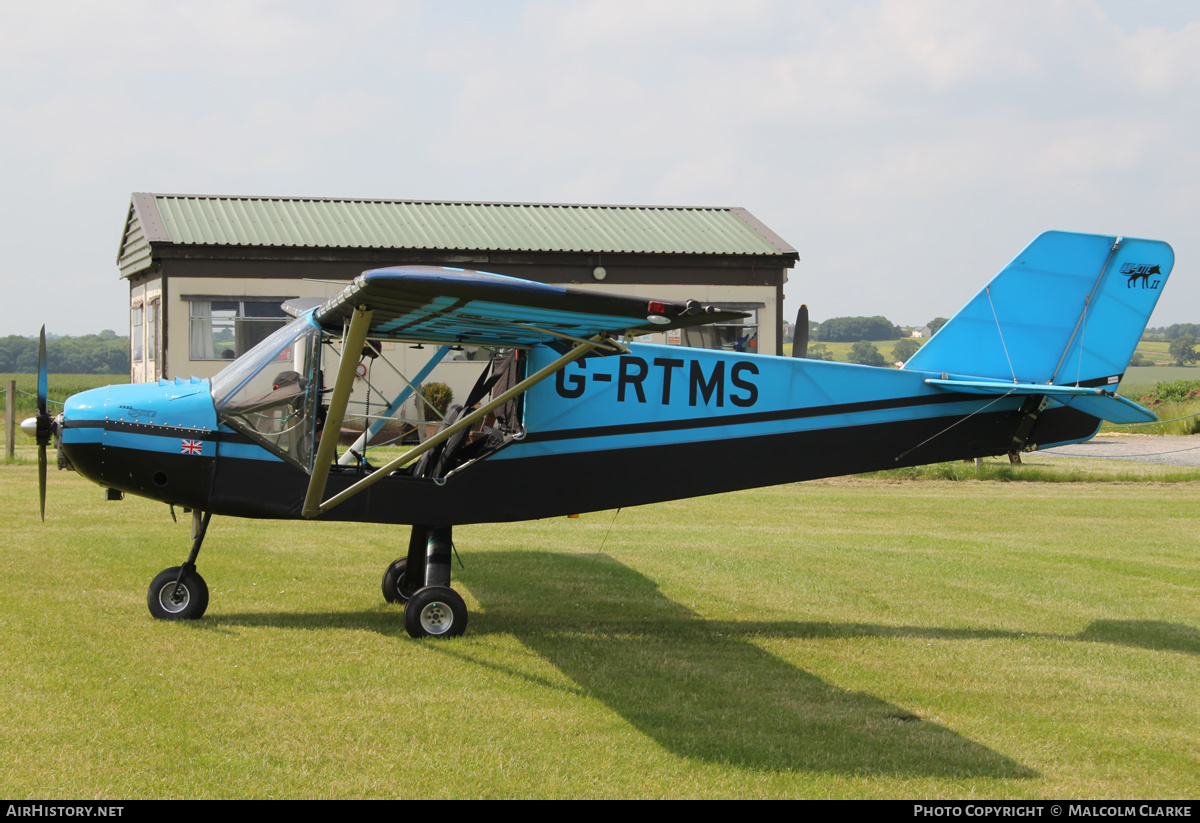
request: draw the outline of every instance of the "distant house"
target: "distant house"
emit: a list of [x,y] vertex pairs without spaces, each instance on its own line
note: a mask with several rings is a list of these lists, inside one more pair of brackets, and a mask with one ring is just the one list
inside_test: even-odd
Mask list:
[[924,326],[918,329],[914,329],[911,334],[911,337],[915,338],[926,339],[931,337],[932,333],[929,326]]

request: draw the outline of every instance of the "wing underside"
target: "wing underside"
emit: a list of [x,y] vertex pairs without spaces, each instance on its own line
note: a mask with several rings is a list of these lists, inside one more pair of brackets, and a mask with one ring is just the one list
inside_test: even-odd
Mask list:
[[595,292],[486,273],[437,267],[417,266],[371,270],[361,275],[340,293],[316,309],[313,320],[326,329],[341,329],[358,306],[371,309],[370,337],[487,346],[524,347],[566,339],[587,339],[599,334],[645,333],[731,320],[746,314],[701,305],[694,301],[665,301]]

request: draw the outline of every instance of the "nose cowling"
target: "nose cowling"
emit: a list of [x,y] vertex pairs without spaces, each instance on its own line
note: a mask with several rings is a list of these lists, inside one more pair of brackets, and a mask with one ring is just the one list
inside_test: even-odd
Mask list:
[[217,450],[217,422],[208,380],[191,379],[142,384],[117,385],[91,390],[73,396],[65,403],[60,423],[61,450],[66,459],[80,474],[103,486],[166,502],[205,510],[208,501]]

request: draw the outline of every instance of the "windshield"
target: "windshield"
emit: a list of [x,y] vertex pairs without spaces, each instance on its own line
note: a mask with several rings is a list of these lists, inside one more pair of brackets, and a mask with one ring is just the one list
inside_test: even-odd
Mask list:
[[311,459],[316,404],[319,393],[319,357],[320,329],[305,315],[279,330],[218,374],[212,381],[212,394],[220,421],[256,440],[281,457],[307,470]]

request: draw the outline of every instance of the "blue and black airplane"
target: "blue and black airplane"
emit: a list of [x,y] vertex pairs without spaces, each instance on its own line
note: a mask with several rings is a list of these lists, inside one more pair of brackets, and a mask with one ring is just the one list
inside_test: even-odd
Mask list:
[[[60,464],[105,487],[193,510],[192,551],[184,564],[164,570],[151,584],[147,605],[158,619],[199,619],[208,605],[208,590],[194,565],[212,514],[256,518],[340,520],[412,525],[408,553],[387,567],[382,587],[388,601],[405,603],[405,627],[413,637],[460,635],[468,622],[464,601],[450,586],[451,534],[457,524],[522,520],[629,506],[838,475],[1033,450],[1091,439],[1102,422],[1153,422],[1155,414],[1115,393],[1173,266],[1174,253],[1166,242],[1048,231],[1037,237],[900,369],[631,342],[626,337],[733,320],[741,314],[704,305],[596,293],[487,273],[421,266],[370,270],[321,305],[284,304],[294,320],[212,378],[106,387],[73,395],[56,418],[46,411],[45,357],[39,375],[39,411],[22,428],[38,437],[43,514],[47,445],[56,444]],[[467,402],[451,408],[437,436],[377,467],[363,457],[371,438],[453,346],[482,346],[493,352]],[[341,432],[360,361],[382,355],[382,340],[429,346],[432,357],[351,447],[338,451]]]

